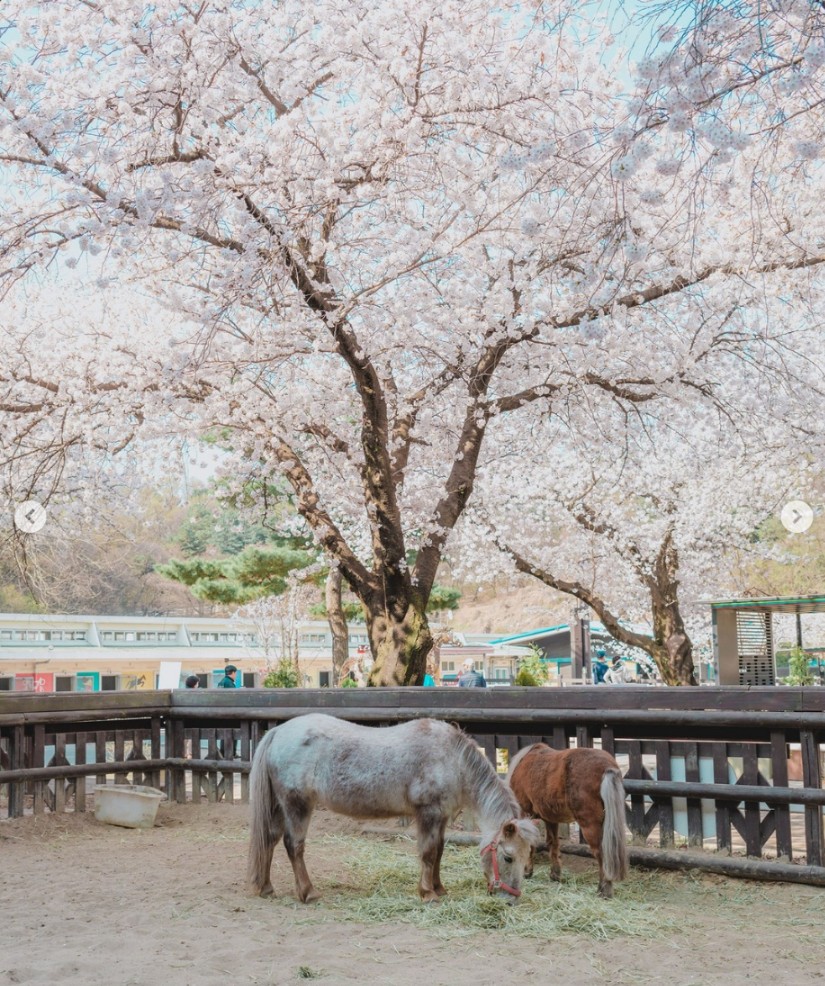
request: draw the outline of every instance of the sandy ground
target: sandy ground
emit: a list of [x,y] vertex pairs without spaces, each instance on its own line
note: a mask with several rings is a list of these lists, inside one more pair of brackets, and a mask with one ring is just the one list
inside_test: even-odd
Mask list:
[[[239,805],[161,805],[155,829],[131,830],[101,824],[90,814],[22,818],[0,823],[0,984],[105,984],[109,986],[233,986],[237,984],[364,983],[375,986],[501,986],[505,984],[703,984],[825,984],[825,891],[812,887],[744,882],[679,873],[656,874],[667,883],[666,905],[685,928],[662,940],[616,939],[605,941],[581,934],[564,934],[552,941],[539,941],[500,931],[482,931],[452,940],[395,919],[362,925],[323,900],[306,908],[293,897],[291,870],[281,847],[276,850],[273,878],[278,897],[268,900],[250,897],[243,886],[248,807]],[[333,836],[337,833],[360,836],[360,824],[319,811],[312,823],[307,856],[312,877],[321,891],[346,883],[368,895]],[[591,860],[564,856],[567,871],[595,866]],[[410,909],[423,907],[410,886]],[[546,879],[546,870],[540,863],[534,879]]]

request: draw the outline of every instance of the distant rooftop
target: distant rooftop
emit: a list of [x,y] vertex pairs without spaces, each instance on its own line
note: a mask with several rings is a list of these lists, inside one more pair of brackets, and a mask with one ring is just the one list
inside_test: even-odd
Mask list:
[[[489,641],[491,646],[496,646],[504,644],[514,644],[520,641],[526,642],[559,633],[568,632],[570,628],[569,622],[553,626],[524,632],[517,634],[493,639]],[[592,634],[609,636],[608,632],[600,622],[590,621],[590,630]]]

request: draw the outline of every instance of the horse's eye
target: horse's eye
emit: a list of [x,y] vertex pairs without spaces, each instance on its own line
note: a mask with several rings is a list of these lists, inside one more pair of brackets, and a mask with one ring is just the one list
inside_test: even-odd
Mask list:
[[514,859],[514,857],[510,855],[505,853],[504,856],[504,861],[509,864],[513,863]]

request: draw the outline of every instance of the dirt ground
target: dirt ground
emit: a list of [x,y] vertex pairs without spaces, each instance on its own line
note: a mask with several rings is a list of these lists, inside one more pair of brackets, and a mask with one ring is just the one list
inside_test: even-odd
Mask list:
[[[807,886],[755,883],[680,873],[656,873],[665,908],[672,910],[674,931],[657,939],[565,933],[552,940],[538,940],[498,928],[450,938],[407,922],[402,915],[376,923],[353,922],[337,896],[306,908],[293,897],[291,870],[281,847],[276,850],[273,880],[278,897],[267,901],[247,895],[244,883],[248,807],[240,805],[161,805],[155,829],[122,829],[98,823],[92,814],[31,817],[0,822],[0,984],[84,984],[88,986],[236,986],[240,984],[291,984],[310,979],[326,984],[366,983],[372,986],[498,986],[505,984],[666,984],[674,986],[825,984],[824,890]],[[369,879],[351,862],[350,838],[368,841],[359,823],[318,811],[308,839],[307,861],[316,886],[323,892],[343,885],[358,895],[370,893]],[[568,873],[593,870],[593,861],[565,855],[563,864]],[[410,884],[409,911],[422,908]],[[546,864],[539,863],[534,880],[547,879]],[[634,876],[617,887],[617,902]],[[564,885],[560,893],[585,893]]]

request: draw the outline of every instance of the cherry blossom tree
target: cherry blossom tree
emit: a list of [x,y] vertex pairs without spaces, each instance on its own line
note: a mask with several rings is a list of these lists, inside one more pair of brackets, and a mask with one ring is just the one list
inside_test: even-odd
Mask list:
[[807,437],[772,418],[767,407],[762,421],[737,421],[695,401],[671,401],[663,415],[649,411],[620,420],[612,408],[592,408],[575,423],[549,420],[536,421],[528,437],[513,433],[506,444],[511,454],[485,464],[478,472],[476,498],[465,515],[457,549],[465,567],[474,563],[488,571],[494,547],[499,551],[499,568],[526,574],[588,605],[617,641],[648,653],[666,685],[696,685],[693,636],[708,619],[707,600],[731,591],[731,566],[741,563],[737,553],[758,551],[757,529],[768,518],[777,516],[783,503],[811,487],[812,464],[823,461],[823,429]]
[[240,625],[249,624],[254,628],[255,643],[252,649],[252,659],[260,657],[265,664],[261,669],[267,676],[278,670],[279,665],[285,665],[291,670],[292,678],[299,686],[303,683],[303,673],[300,666],[299,655],[300,622],[306,619],[308,610],[315,595],[311,587],[299,578],[290,578],[286,590],[278,596],[271,595],[259,598],[239,608],[234,617]]
[[[146,4],[132,0],[57,0],[43,7],[6,0],[5,59],[0,67],[1,283],[17,306],[21,282],[48,290],[50,277],[73,272],[90,293],[114,299],[126,284],[164,304],[163,315],[126,309],[105,324],[81,306],[38,328],[8,319],[15,361],[0,373],[0,408],[10,419],[3,446],[19,450],[33,420],[31,490],[59,484],[67,451],[104,450],[162,434],[219,436],[237,481],[286,479],[305,522],[364,606],[374,659],[371,684],[420,683],[432,640],[425,609],[449,538],[472,496],[489,426],[512,416],[571,411],[603,396],[624,410],[696,391],[721,404],[734,399],[736,364],[757,358],[780,370],[800,340],[764,316],[767,298],[781,297],[789,309],[814,308],[823,258],[821,163],[811,154],[802,168],[793,140],[772,139],[770,165],[763,161],[760,114],[691,133],[664,124],[655,84],[631,92],[621,53],[597,7],[566,0],[531,5],[450,0],[405,4],[344,3]],[[674,47],[669,45],[667,86],[676,87]],[[724,317],[731,311],[749,313],[730,331]]]
[[650,126],[664,126],[685,136],[685,149],[692,134],[717,128],[717,136],[722,137],[725,129],[737,129],[742,116],[760,125],[761,134],[793,141],[801,161],[819,158],[821,151],[821,116],[818,111],[825,94],[821,70],[825,62],[825,5],[819,0],[765,0],[757,5],[741,0],[695,0],[687,4],[650,3],[645,17],[655,39],[647,56],[636,65],[638,119],[646,118]]

